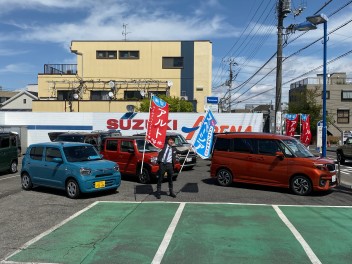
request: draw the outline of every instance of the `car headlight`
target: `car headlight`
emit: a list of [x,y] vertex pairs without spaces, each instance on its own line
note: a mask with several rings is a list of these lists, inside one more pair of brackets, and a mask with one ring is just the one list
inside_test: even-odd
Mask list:
[[114,171],[118,172],[119,171],[119,167],[117,163],[114,167]]
[[320,164],[316,163],[315,162],[314,167],[320,170],[324,170],[324,171],[328,170],[325,164]]
[[87,168],[80,168],[80,174],[83,176],[87,176],[91,174],[91,169]]
[[150,160],[151,163],[153,164],[157,164],[157,157],[152,157]]

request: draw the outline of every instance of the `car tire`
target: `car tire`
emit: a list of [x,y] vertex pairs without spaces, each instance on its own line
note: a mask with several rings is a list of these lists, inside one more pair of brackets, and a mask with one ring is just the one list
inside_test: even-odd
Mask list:
[[290,186],[293,193],[297,195],[304,196],[305,196],[311,193],[312,189],[312,184],[309,178],[306,177],[302,175],[297,175],[292,178]]
[[342,152],[340,151],[338,152],[337,153],[337,162],[338,162],[343,165],[345,164],[345,158]]
[[143,184],[145,184],[150,183],[151,177],[150,179],[150,174],[147,168],[143,168],[142,171],[142,173],[140,173],[140,169],[139,168],[138,177],[138,181]]
[[22,189],[27,191],[32,189],[33,185],[30,177],[29,174],[25,173],[23,173],[21,177],[21,181]]
[[219,185],[224,186],[229,186],[231,185],[233,180],[233,176],[231,172],[227,169],[221,168],[223,169],[218,170],[217,174],[216,175],[217,181]]
[[11,162],[11,165],[9,171],[10,169],[10,173],[16,173],[18,171],[17,164],[17,160],[16,162],[15,160]]
[[67,196],[71,199],[75,199],[79,197],[80,195],[80,191],[78,183],[73,179],[69,179],[66,184],[66,190]]

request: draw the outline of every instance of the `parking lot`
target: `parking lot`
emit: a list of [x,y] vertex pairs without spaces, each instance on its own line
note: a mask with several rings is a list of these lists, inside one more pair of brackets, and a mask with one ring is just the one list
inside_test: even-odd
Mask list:
[[[236,263],[304,263],[348,263],[351,258],[352,193],[350,189],[341,187],[327,193],[317,193],[304,197],[291,194],[289,190],[245,184],[236,184],[227,188],[219,186],[209,176],[209,161],[200,160],[193,170],[182,172],[174,185],[177,196],[176,200],[167,195],[167,183],[163,183],[160,203],[155,197],[155,184],[140,184],[125,178],[117,193],[106,193],[87,195],[77,200],[68,199],[64,192],[43,188],[38,188],[28,192],[21,190],[19,175],[0,175],[0,259],[5,263],[150,263],[154,260],[163,263],[222,263],[236,260]],[[289,222],[284,222],[285,216]]]
[[150,263],[225,263],[235,259],[237,263],[349,263],[352,256],[352,207],[327,207],[283,206],[231,204],[185,203],[164,203],[154,202],[136,203],[100,202],[93,204],[33,239],[7,259],[4,263]]

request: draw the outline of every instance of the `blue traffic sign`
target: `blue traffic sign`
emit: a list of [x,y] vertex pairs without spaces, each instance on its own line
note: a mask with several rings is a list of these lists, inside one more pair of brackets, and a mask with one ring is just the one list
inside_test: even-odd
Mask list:
[[207,103],[212,104],[218,104],[219,99],[217,98],[219,97],[214,97],[208,96],[207,99]]

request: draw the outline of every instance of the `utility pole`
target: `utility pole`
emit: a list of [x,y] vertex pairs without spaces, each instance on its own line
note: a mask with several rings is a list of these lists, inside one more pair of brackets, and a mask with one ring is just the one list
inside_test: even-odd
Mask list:
[[282,130],[282,111],[281,107],[282,87],[282,62],[283,40],[283,21],[287,14],[291,12],[290,9],[290,0],[278,0],[277,8],[278,24],[277,54],[277,59],[276,82],[276,86],[275,109],[275,130],[274,130],[276,134],[281,134]]
[[229,60],[229,68],[230,66],[229,80],[227,81],[228,89],[229,96],[228,97],[228,112],[231,113],[231,103],[232,105],[231,98],[231,90],[233,78],[233,73],[232,66],[237,65],[237,64],[232,58],[230,59]]

